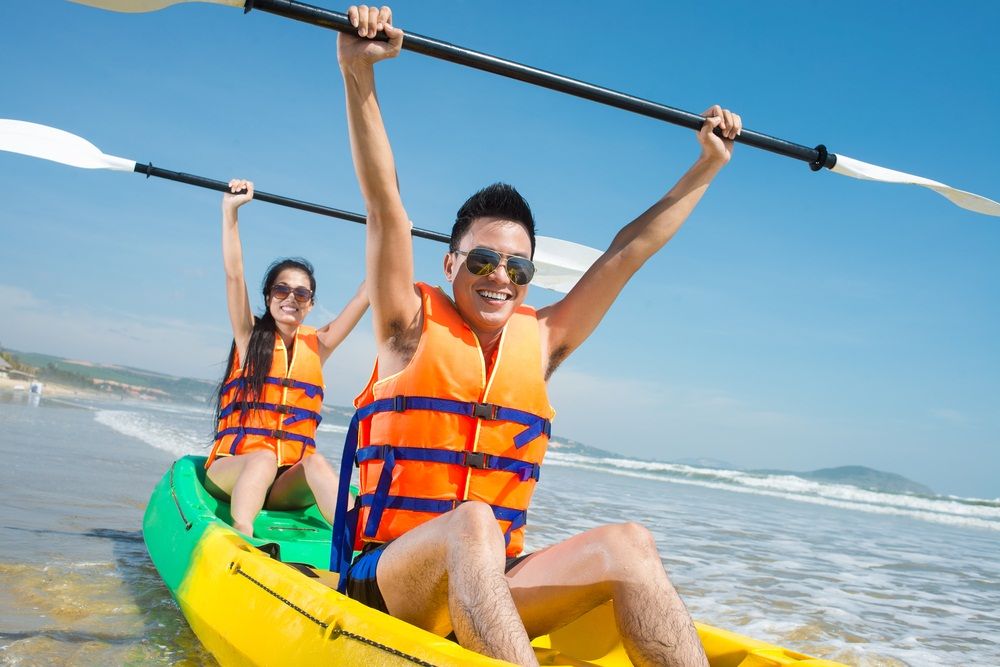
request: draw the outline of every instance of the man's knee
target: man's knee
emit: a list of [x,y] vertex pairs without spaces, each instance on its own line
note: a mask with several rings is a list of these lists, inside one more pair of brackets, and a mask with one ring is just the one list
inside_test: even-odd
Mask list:
[[602,527],[595,532],[595,540],[604,556],[604,563],[608,579],[620,579],[624,577],[637,576],[641,577],[648,573],[648,568],[662,566],[653,536],[645,526],[634,522],[629,522]]
[[470,539],[494,541],[499,539],[502,545],[503,537],[490,505],[480,501],[469,501],[461,504],[449,514],[449,533],[456,536],[460,536],[465,539]]
[[634,522],[629,522],[615,526],[619,535],[619,542],[631,552],[646,555],[658,555],[655,541],[651,533],[644,525]]

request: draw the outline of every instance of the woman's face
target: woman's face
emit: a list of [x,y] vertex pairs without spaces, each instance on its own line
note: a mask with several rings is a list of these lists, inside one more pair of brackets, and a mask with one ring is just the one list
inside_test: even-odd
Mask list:
[[288,268],[280,272],[270,289],[267,306],[269,311],[276,322],[296,327],[301,324],[313,305],[312,293],[309,275],[300,269]]

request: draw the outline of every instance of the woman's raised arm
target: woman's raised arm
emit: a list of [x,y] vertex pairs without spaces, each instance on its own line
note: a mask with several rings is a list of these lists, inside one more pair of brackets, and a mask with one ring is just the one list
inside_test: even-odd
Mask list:
[[229,182],[231,192],[223,194],[222,205],[222,249],[226,283],[227,304],[237,352],[240,364],[245,362],[247,349],[254,324],[254,319],[251,308],[244,276],[243,255],[238,226],[238,208],[253,198],[253,182],[241,179],[234,179]]

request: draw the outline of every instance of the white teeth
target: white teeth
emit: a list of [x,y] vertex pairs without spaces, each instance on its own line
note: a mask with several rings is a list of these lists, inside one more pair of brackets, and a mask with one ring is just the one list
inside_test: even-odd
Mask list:
[[483,297],[492,300],[505,301],[509,299],[510,295],[497,292],[490,291],[484,290],[479,290],[478,294]]

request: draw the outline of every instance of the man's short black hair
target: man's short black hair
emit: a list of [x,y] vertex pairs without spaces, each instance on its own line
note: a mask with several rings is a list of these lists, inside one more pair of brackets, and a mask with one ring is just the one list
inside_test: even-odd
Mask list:
[[508,184],[498,182],[485,187],[474,194],[459,208],[451,234],[449,250],[453,252],[457,251],[460,239],[467,231],[474,220],[484,217],[494,217],[516,222],[524,226],[530,238],[532,258],[535,250],[535,222],[530,208],[527,202],[514,187]]

